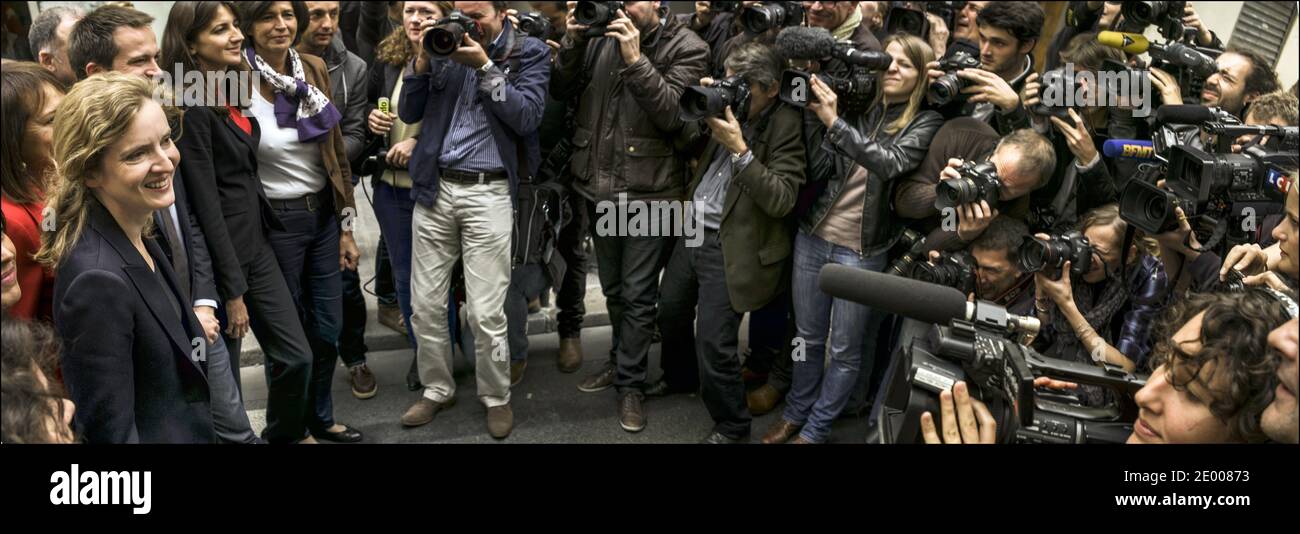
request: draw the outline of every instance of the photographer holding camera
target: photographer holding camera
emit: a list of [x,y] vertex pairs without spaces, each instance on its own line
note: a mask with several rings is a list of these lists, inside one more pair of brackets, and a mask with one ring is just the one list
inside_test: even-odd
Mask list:
[[[698,389],[716,425],[704,443],[748,443],[751,416],[747,406],[738,347],[740,323],[745,313],[755,311],[788,292],[791,236],[784,218],[793,207],[806,168],[801,113],[777,100],[783,64],[774,49],[759,43],[748,43],[734,50],[726,60],[728,79],[747,84],[749,96],[724,109],[722,116],[705,117],[710,136],[689,189],[692,202],[686,216],[695,218],[705,230],[701,246],[688,248],[685,240],[678,240],[661,281],[659,324],[663,338],[662,357],[666,387],[686,392]],[[699,92],[720,84],[706,77]],[[733,95],[745,89],[734,88]]]
[[[798,334],[805,342],[806,358],[795,365],[793,383],[782,418],[764,435],[763,443],[783,443],[799,434],[794,443],[817,443],[825,440],[831,423],[840,413],[858,385],[858,372],[870,373],[869,365],[862,365],[864,346],[871,346],[883,314],[849,301],[831,297],[819,289],[817,278],[823,266],[834,262],[879,272],[886,267],[889,250],[898,237],[898,224],[894,221],[888,191],[891,181],[915,169],[943,119],[938,113],[920,109],[926,89],[920,69],[933,58],[930,46],[918,37],[903,34],[890,37],[884,45],[894,61],[882,77],[880,91],[868,111],[840,116],[837,109],[838,95],[818,77],[813,76],[810,83],[815,99],[807,107],[828,130],[810,165],[812,179],[827,183],[809,213],[802,217],[794,248],[793,294]],[[830,370],[822,368],[829,344]]]
[[[1154,334],[1158,341],[1150,357],[1156,369],[1134,398],[1140,410],[1127,444],[1232,443],[1295,442],[1295,320],[1285,307],[1290,297],[1252,290],[1242,293],[1219,293],[1197,294],[1172,306],[1161,318]],[[940,395],[942,433],[936,429],[935,414],[922,414],[922,433],[927,443],[993,443],[997,425],[984,404],[971,398],[966,384],[960,382]],[[1041,377],[1035,380],[1035,386],[1057,389],[1076,389],[1075,385]],[[1275,358],[1269,346],[1283,355]]]
[[[920,220],[918,230],[928,231],[927,242],[931,250],[954,250],[976,240],[998,213],[1024,221],[1029,212],[1029,194],[1049,181],[1056,162],[1054,151],[1046,138],[1030,129],[1017,130],[1000,139],[988,124],[969,117],[963,117],[946,122],[936,135],[920,168],[899,183],[894,198],[897,214],[901,217]],[[938,186],[945,181],[948,188],[959,181],[985,193],[970,201],[949,207],[952,211],[942,210],[936,206]],[[984,184],[980,177],[964,177],[960,170],[966,162],[986,162],[991,164],[998,183]],[[955,226],[952,219],[942,220],[955,215]]]
[[[1021,104],[1019,94],[1034,66],[1031,53],[1040,38],[1045,16],[1037,2],[992,2],[979,11],[976,20],[979,37],[979,68],[972,68],[973,62],[959,60],[970,57],[959,54],[944,59],[943,64],[937,60],[926,65],[928,81],[932,84],[943,81],[960,89],[961,99],[954,95],[949,102],[932,103],[947,118],[970,116],[988,122],[1000,133],[1008,133],[1015,129],[1028,126],[1028,119]],[[950,72],[955,76],[955,80],[945,79]]]
[[[1110,204],[1084,214],[1075,232],[1057,236],[1036,235],[1034,241],[1026,241],[1020,252],[1022,269],[1035,272],[1035,311],[1043,326],[1034,346],[1045,356],[1065,360],[1118,366],[1130,372],[1143,367],[1149,347],[1149,324],[1155,313],[1165,305],[1168,294],[1168,282],[1162,263],[1152,255],[1156,246],[1143,239],[1129,244],[1125,238],[1129,225],[1120,218],[1118,205]],[[1102,392],[1095,388],[1082,388],[1085,404],[1093,407],[1105,404]]]
[[724,62],[726,58],[724,47],[727,41],[742,33],[742,27],[736,15],[742,2],[695,1],[693,13],[684,13],[676,15],[679,21],[691,29],[709,45],[710,52],[708,73],[712,76],[721,78],[725,71]]
[[[683,199],[686,182],[685,158],[678,158],[673,145],[685,124],[679,116],[679,100],[684,89],[705,77],[708,61],[708,45],[675,18],[666,16],[659,2],[626,2],[615,18],[590,26],[578,23],[579,3],[574,3],[550,88],[557,101],[578,97],[571,166],[575,190],[588,200],[589,213],[596,213],[595,202],[623,199],[638,201]],[[620,398],[620,423],[625,430],[636,433],[646,426],[641,404],[647,377],[648,353],[654,328],[659,273],[669,254],[672,237],[605,235],[593,224],[593,241],[614,334],[609,360],[603,369],[579,385],[581,391],[596,392],[616,385]],[[582,12],[584,20],[593,13]]]
[[510,277],[514,197],[520,181],[532,177],[539,164],[538,133],[550,71],[550,49],[539,40],[517,32],[506,16],[506,2],[461,2],[459,11],[442,20],[426,19],[421,25],[421,43],[410,75],[404,77],[398,116],[406,124],[421,122],[415,148],[408,165],[413,184],[412,317],[411,330],[418,340],[418,367],[425,394],[400,418],[405,426],[429,424],[437,413],[455,404],[447,294],[455,261],[463,258],[470,323],[475,337],[479,397],[487,407],[487,426],[491,436],[504,439],[514,426],[509,391],[507,320],[504,308]]

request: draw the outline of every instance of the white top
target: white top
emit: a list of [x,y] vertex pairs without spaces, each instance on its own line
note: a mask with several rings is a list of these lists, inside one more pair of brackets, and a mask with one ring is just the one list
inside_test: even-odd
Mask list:
[[258,165],[258,174],[268,198],[278,200],[296,199],[323,190],[327,185],[327,175],[318,144],[298,142],[298,131],[294,127],[279,128],[274,112],[274,104],[266,100],[258,90],[254,90],[250,111],[260,124],[261,132],[257,153]]

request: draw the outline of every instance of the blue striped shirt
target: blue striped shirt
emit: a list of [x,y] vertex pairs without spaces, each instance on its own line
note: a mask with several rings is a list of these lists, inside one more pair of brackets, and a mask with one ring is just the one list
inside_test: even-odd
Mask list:
[[[460,88],[450,125],[450,129],[444,139],[441,154],[438,159],[438,167],[467,172],[505,172],[505,167],[490,129],[487,113],[480,100],[477,91],[479,74],[467,66],[457,63],[452,67],[466,70],[466,77]],[[502,31],[488,48],[488,53],[490,57],[506,33]]]

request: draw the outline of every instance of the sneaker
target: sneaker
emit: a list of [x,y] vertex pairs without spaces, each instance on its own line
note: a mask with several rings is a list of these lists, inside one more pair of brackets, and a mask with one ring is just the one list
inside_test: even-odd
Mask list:
[[374,376],[365,363],[349,367],[350,378],[352,394],[358,399],[368,399],[374,397],[377,392],[377,383]]

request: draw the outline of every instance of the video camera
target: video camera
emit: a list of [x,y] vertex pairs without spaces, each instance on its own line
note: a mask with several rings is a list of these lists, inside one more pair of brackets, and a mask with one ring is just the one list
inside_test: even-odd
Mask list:
[[745,32],[751,35],[757,35],[762,34],[774,28],[797,27],[803,22],[805,12],[801,2],[793,1],[766,1],[756,3],[744,9],[739,16],[741,25]]
[[690,86],[685,89],[680,98],[679,110],[680,118],[685,121],[696,121],[707,117],[722,116],[724,109],[730,106],[738,121],[743,121],[748,109],[751,94],[748,83],[742,76],[736,75],[716,82],[709,86]]
[[988,161],[983,162],[965,161],[957,169],[961,176],[955,179],[941,180],[936,186],[935,208],[941,211],[947,209],[984,200],[994,209],[998,206],[1002,182],[993,163]]
[[1247,217],[1258,217],[1281,212],[1287,191],[1292,187],[1288,174],[1278,163],[1295,156],[1283,153],[1268,153],[1258,146],[1249,147],[1241,154],[1212,154],[1192,146],[1171,146],[1162,173],[1165,179],[1165,188],[1159,188],[1147,180],[1133,179],[1127,184],[1121,196],[1120,215],[1123,220],[1152,235],[1172,231],[1178,224],[1175,207],[1181,207],[1188,219],[1200,219],[1192,228],[1208,235],[1203,241],[1206,250],[1214,249],[1226,236],[1228,245],[1250,242],[1251,238],[1237,222]]
[[[841,102],[841,109],[853,112],[866,110],[875,96],[878,73],[889,68],[893,61],[893,57],[884,52],[856,49],[851,42],[835,42],[823,28],[787,28],[778,35],[776,45],[788,58],[796,59],[825,61],[831,59],[839,59],[847,68],[839,72],[820,72],[815,75],[833,90]],[[812,73],[801,69],[788,69],[783,73],[779,94],[782,101],[800,108],[817,101],[811,85]]]
[[[922,413],[940,414],[939,395],[959,381],[967,382],[972,396],[987,404],[998,425],[998,442],[1047,443],[1124,442],[1131,433],[1137,410],[1131,396],[1145,384],[1145,378],[1130,374],[1115,366],[1098,366],[1047,358],[1021,343],[1005,338],[1008,333],[1024,337],[1038,333],[1039,320],[1007,313],[1006,309],[987,301],[967,302],[959,290],[839,265],[827,265],[820,274],[820,288],[828,294],[934,325],[929,336],[916,338],[909,346],[900,346],[891,361],[885,380],[874,402],[867,441],[871,443],[916,443],[921,441],[920,419]],[[1035,392],[1032,381],[1042,375],[1086,385],[1102,386],[1117,392],[1118,405],[1100,408],[1083,407],[1068,395]]]
[[480,24],[460,11],[453,11],[450,15],[440,20],[426,34],[423,41],[424,48],[431,55],[448,56],[462,46],[464,37],[467,33],[471,39],[477,41],[481,39],[484,33]]
[[961,90],[971,85],[971,81],[958,77],[957,72],[964,69],[973,68],[979,68],[981,64],[980,60],[969,53],[964,51],[959,51],[941,60],[938,69],[946,73],[930,84],[927,93],[927,101],[933,106],[943,106],[955,101],[965,101],[969,95],[961,94]]

